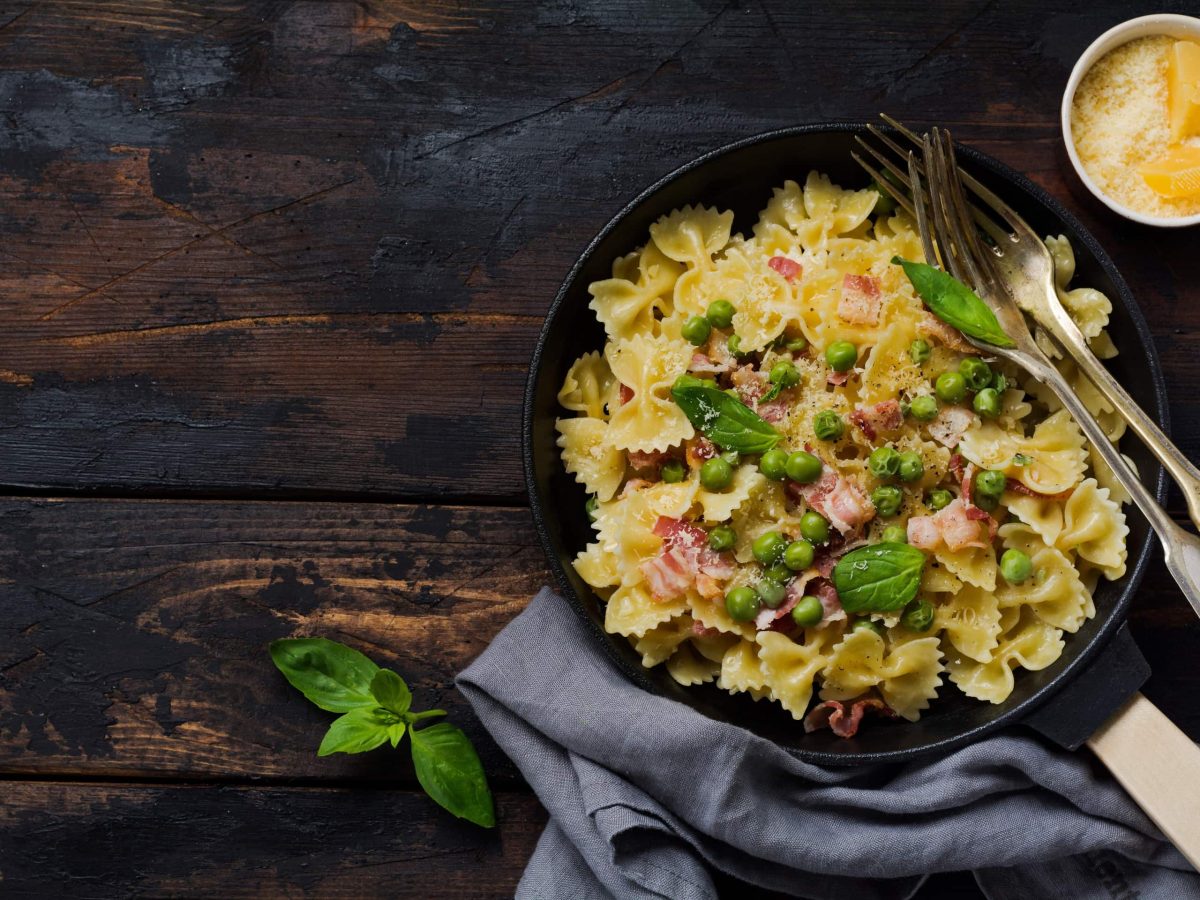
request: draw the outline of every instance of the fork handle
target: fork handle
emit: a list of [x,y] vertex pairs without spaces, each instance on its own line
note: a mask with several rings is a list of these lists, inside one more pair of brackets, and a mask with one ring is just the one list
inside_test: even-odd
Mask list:
[[1191,521],[1200,528],[1200,469],[1193,465],[1141,407],[1124,389],[1093,353],[1073,321],[1064,313],[1061,317],[1057,314],[1061,306],[1056,303],[1050,305],[1056,312],[1054,333],[1083,372],[1109,401],[1142,441],[1167,470],[1184,494]]
[[1162,543],[1167,567],[1194,611],[1200,617],[1200,538],[1185,531],[1176,524],[1154,498],[1111,443],[1099,424],[1059,371],[1041,352],[1024,353],[1018,361],[1036,377],[1048,384],[1081,427],[1095,450],[1100,454],[1146,518]]

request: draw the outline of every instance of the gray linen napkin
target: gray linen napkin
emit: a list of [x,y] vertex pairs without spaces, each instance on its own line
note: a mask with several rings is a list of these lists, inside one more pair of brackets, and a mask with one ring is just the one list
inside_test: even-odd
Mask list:
[[827,769],[805,764],[764,739],[633,686],[590,637],[582,620],[562,598],[545,587],[456,681],[483,723],[521,770],[551,816],[517,891],[518,898],[712,898],[718,895],[712,870],[761,888],[818,900],[897,900],[911,896],[929,872],[972,869],[987,896],[1004,900],[1046,897],[1163,900],[1200,897],[1200,878],[1116,784],[1083,754],[1068,753],[1023,733],[1003,733],[934,761],[876,768]]

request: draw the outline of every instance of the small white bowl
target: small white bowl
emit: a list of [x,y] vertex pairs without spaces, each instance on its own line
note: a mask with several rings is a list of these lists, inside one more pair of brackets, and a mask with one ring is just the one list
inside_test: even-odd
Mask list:
[[1085,170],[1077,153],[1072,133],[1072,110],[1074,96],[1080,82],[1096,61],[1115,48],[1139,38],[1155,35],[1165,35],[1181,39],[1200,40],[1200,19],[1176,14],[1154,14],[1131,19],[1106,31],[1089,46],[1076,63],[1069,77],[1061,105],[1061,127],[1065,146],[1071,162],[1081,181],[1096,198],[1121,216],[1143,224],[1162,227],[1181,227],[1200,224],[1200,214],[1174,217],[1152,216],[1132,209],[1118,202],[1103,192]]

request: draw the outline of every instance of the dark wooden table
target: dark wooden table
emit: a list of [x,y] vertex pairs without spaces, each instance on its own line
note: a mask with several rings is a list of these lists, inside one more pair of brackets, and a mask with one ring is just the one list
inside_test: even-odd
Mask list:
[[[813,120],[863,120],[884,109],[912,122],[949,124],[960,138],[1025,172],[1076,210],[1118,261],[1149,318],[1172,391],[1175,435],[1192,458],[1200,453],[1200,234],[1152,231],[1119,221],[1064,181],[1057,106],[1072,61],[1094,36],[1125,17],[1179,4],[1078,3],[579,3],[231,2],[227,0],[50,0],[0,3],[0,811],[0,893],[7,895],[510,895],[546,815],[452,687],[452,679],[549,577],[530,525],[519,459],[519,401],[543,311],[579,250],[616,209],[648,182],[702,151],[758,131]],[[349,642],[405,674],[422,701],[447,707],[478,743],[498,796],[500,826],[490,833],[455,821],[420,794],[406,756],[389,752],[317,759],[315,749],[328,718],[292,691],[270,665],[264,647],[274,637],[312,634]],[[1156,567],[1136,604],[1132,628],[1156,672],[1146,691],[1188,733],[1200,738],[1200,625]],[[941,876],[924,896],[971,895],[965,876]]]

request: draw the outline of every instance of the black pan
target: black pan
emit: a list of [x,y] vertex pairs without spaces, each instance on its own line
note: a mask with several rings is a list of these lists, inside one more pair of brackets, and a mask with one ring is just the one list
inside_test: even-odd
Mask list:
[[[594,636],[636,685],[678,700],[713,718],[736,723],[772,740],[807,762],[829,765],[853,765],[905,760],[953,749],[1002,728],[1023,722],[1074,750],[1148,678],[1149,669],[1123,626],[1127,611],[1157,543],[1145,520],[1129,507],[1128,572],[1118,583],[1102,582],[1095,596],[1097,615],[1067,640],[1064,653],[1056,663],[1042,672],[1018,671],[1015,690],[1005,704],[995,705],[966,698],[948,681],[918,723],[873,721],[853,739],[839,739],[827,730],[805,735],[802,726],[778,706],[727,693],[711,685],[684,689],[662,669],[646,670],[625,638],[603,631],[603,604],[573,570],[571,560],[592,539],[583,490],[563,469],[555,441],[556,394],[571,363],[583,352],[603,347],[604,331],[588,307],[587,284],[610,276],[611,261],[645,242],[651,222],[676,207],[697,202],[735,211],[735,231],[748,231],[775,188],[789,178],[802,183],[809,170],[817,168],[844,186],[864,186],[866,179],[850,157],[854,135],[865,131],[864,125],[806,125],[764,134],[709,152],[666,176],[627,204],[588,246],[570,272],[549,311],[532,362],[524,406],[524,462],[536,529],[562,590],[589,624]],[[1130,292],[1105,251],[1065,208],[1021,175],[982,153],[959,147],[961,164],[1013,206],[1040,234],[1066,234],[1076,251],[1076,283],[1094,287],[1109,295],[1114,307],[1109,330],[1121,353],[1110,366],[1126,390],[1166,428],[1168,409],[1163,379],[1148,328]],[[1165,472],[1144,446],[1130,438],[1122,446],[1161,503],[1166,497]]]

